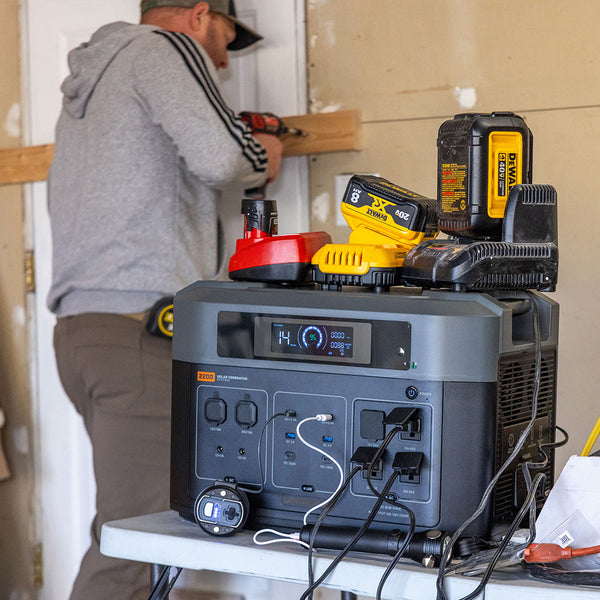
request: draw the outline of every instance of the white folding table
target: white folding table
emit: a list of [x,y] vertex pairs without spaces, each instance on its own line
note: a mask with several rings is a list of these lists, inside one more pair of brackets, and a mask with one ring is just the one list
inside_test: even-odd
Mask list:
[[[251,532],[243,531],[229,537],[214,537],[207,534],[194,524],[185,520],[172,510],[163,512],[115,521],[103,524],[100,551],[108,556],[185,569],[203,570],[246,575],[307,585],[307,552],[291,542],[262,546],[254,545]],[[542,582],[522,575],[501,574],[491,579],[485,589],[485,600],[583,600],[600,598],[600,590]],[[356,553],[344,559],[324,582],[323,587],[341,590],[343,598],[352,598],[354,594],[374,598],[380,578],[392,557],[376,556],[363,557]],[[411,561],[403,561],[391,572],[384,589],[383,598],[391,600],[435,600],[437,570],[425,568]],[[477,588],[478,579],[452,575],[447,577],[445,587],[449,600],[461,598]],[[335,557],[335,552],[327,553],[319,552],[314,555],[315,578],[324,571]]]

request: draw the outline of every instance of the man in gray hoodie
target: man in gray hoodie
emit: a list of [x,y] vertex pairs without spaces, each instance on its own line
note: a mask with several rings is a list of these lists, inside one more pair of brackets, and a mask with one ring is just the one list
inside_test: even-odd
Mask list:
[[84,558],[70,598],[74,600],[115,600],[147,597],[149,567],[102,556],[99,551],[100,528],[104,521],[168,509],[171,368],[170,341],[147,333],[145,322],[154,303],[198,279],[213,278],[219,269],[216,207],[221,187],[235,181],[251,189],[277,177],[281,158],[281,142],[271,135],[254,135],[224,101],[216,70],[227,66],[227,50],[244,48],[261,38],[237,20],[231,0],[143,0],[141,24],[113,23],[100,28],[90,40],[69,54],[70,74],[63,83],[63,109],[56,128],[55,156],[49,175],[49,204],[53,241],[53,278],[47,306],[57,315],[55,346],[58,369],[64,388],[82,417],[92,443],[97,492],[91,547]]

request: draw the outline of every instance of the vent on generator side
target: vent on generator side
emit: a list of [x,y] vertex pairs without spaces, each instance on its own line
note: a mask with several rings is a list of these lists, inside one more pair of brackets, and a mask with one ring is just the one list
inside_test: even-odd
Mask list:
[[[512,449],[531,418],[535,378],[535,353],[532,351],[500,357],[498,368],[496,455],[496,472],[510,455]],[[539,443],[549,443],[554,442],[556,402],[556,352],[554,348],[542,351],[541,374],[535,424],[519,455],[519,459],[525,458],[533,462],[542,461],[537,450]],[[495,489],[494,512],[494,522],[499,523],[513,519],[524,500],[527,493],[525,484],[519,465],[522,461],[515,459],[499,480]],[[549,458],[547,466],[537,471],[546,473],[546,480],[538,489],[537,504],[540,509],[545,499],[544,491],[549,489],[553,486],[554,450],[545,450]]]

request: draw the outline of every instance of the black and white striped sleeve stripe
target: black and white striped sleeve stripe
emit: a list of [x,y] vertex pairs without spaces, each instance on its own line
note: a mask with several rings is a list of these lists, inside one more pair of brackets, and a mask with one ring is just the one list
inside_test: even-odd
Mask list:
[[210,74],[204,58],[194,41],[185,34],[161,30],[155,32],[166,38],[181,56],[191,75],[196,81],[210,103],[232,137],[240,147],[244,156],[249,160],[256,172],[266,172],[267,164],[267,154],[263,147],[257,142],[243,122],[239,120],[225,101]]

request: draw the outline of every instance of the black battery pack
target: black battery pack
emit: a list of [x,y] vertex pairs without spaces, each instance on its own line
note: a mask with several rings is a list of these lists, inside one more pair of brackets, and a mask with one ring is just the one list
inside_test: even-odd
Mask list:
[[502,223],[509,194],[514,185],[532,183],[532,154],[533,136],[523,118],[511,112],[494,112],[489,114],[471,113],[460,114],[442,124],[438,132],[438,188],[437,213],[439,230],[449,235],[471,238],[497,240],[501,239]]

